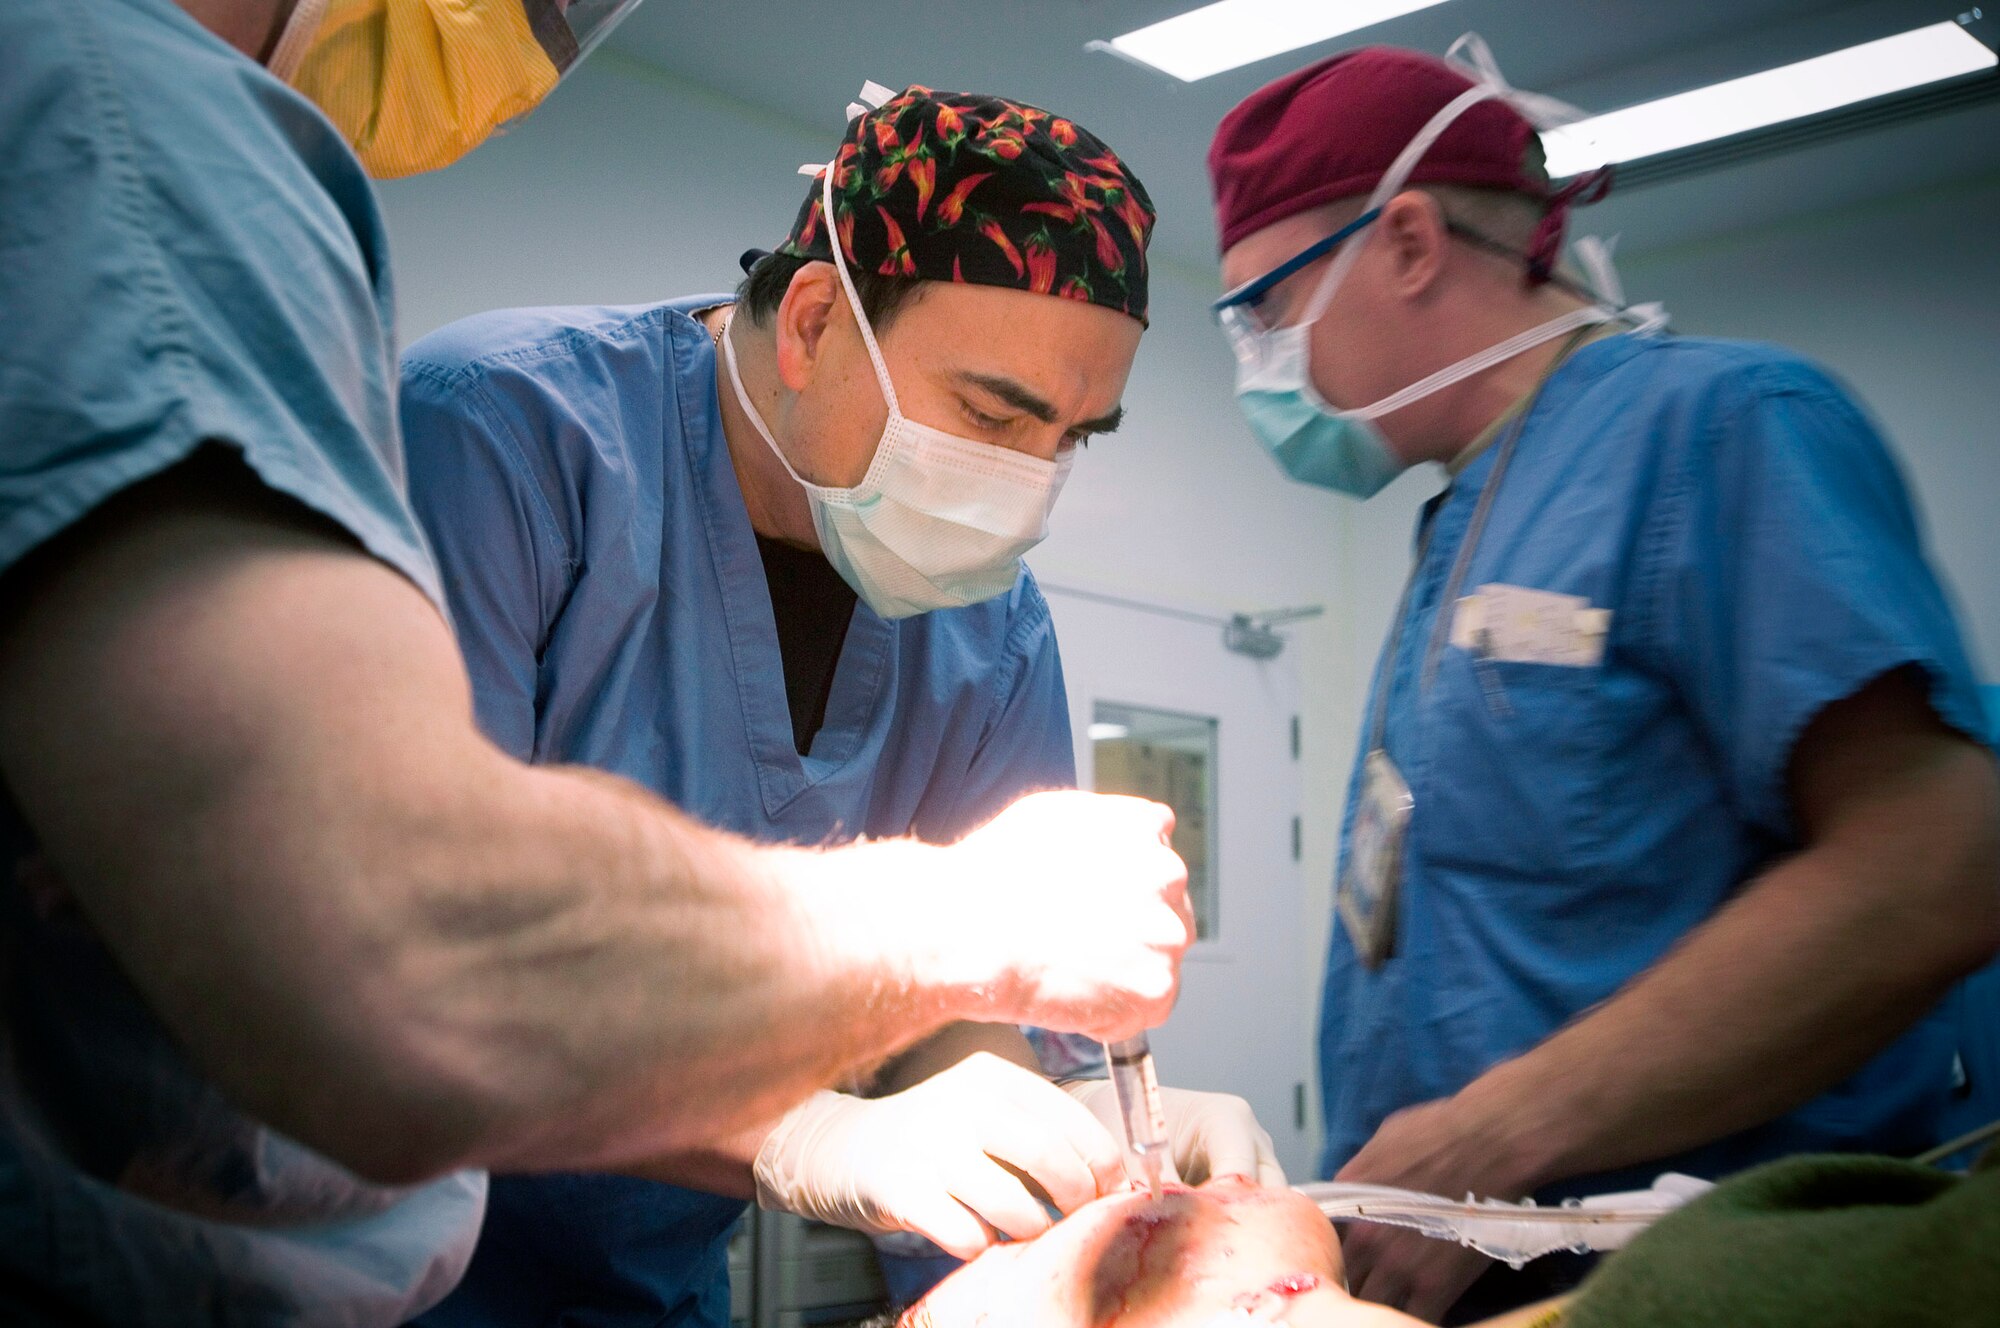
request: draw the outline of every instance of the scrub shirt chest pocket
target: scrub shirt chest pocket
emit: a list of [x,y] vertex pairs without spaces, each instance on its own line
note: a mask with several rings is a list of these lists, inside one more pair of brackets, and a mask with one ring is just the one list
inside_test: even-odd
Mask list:
[[1619,749],[1634,742],[1636,712],[1645,709],[1647,687],[1618,668],[1610,646],[1615,614],[1582,596],[1501,584],[1487,584],[1463,595],[1452,605],[1448,639],[1423,708],[1428,731],[1423,826],[1425,855],[1441,863],[1473,869],[1485,878],[1524,884],[1576,875],[1603,854],[1599,815],[1611,795]]

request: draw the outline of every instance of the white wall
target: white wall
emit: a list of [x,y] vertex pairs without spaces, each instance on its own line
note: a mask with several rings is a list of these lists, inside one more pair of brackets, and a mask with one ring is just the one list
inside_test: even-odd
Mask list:
[[2000,263],[1992,244],[2000,213],[2000,178],[1989,177],[1938,190],[1894,197],[1678,250],[1641,256],[1624,264],[1627,289],[1636,298],[1665,300],[1680,331],[1782,342],[1809,354],[1837,372],[1869,405],[1897,448],[1927,523],[1933,554],[1955,592],[1975,664],[1988,682],[2000,682],[2000,410]]
[[824,160],[837,125],[822,135],[661,75],[612,51],[601,51],[522,126],[444,171],[382,185],[397,279],[400,330],[405,343],[453,319],[496,307],[561,303],[634,303],[734,287],[741,274],[735,259],[745,248],[773,245],[785,235],[807,182],[793,170],[815,155]]

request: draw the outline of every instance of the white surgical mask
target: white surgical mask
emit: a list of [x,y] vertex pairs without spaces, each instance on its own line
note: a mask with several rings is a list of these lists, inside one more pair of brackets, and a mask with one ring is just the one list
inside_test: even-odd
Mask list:
[[832,223],[832,170],[826,169],[823,205],[836,269],[870,357],[889,413],[870,466],[860,483],[848,488],[810,483],[793,467],[743,387],[729,327],[721,342],[732,388],[744,413],[793,479],[806,491],[823,554],[868,606],[886,619],[977,603],[1008,592],[1019,576],[1021,556],[1046,536],[1049,514],[1073,463],[1073,450],[1053,462],[956,435],[911,420],[901,412],[895,389],[851,278]]
[[[1566,313],[1465,358],[1369,405],[1341,410],[1326,402],[1313,386],[1309,334],[1359,256],[1366,226],[1343,243],[1299,321],[1282,327],[1268,328],[1244,305],[1224,308],[1221,319],[1237,359],[1236,395],[1240,409],[1258,439],[1291,478],[1366,499],[1379,491],[1411,465],[1392,449],[1377,420],[1541,344],[1594,324],[1625,321],[1646,332],[1664,325],[1665,314],[1658,304],[1626,310],[1606,245],[1588,236],[1577,245],[1589,266],[1599,302]],[[1452,56],[1465,49],[1476,84],[1437,112],[1385,172],[1362,212],[1365,218],[1401,191],[1424,154],[1459,116],[1483,100],[1508,100],[1541,130],[1581,118],[1581,113],[1554,100],[1514,90],[1502,79],[1484,43],[1468,35],[1452,46]]]

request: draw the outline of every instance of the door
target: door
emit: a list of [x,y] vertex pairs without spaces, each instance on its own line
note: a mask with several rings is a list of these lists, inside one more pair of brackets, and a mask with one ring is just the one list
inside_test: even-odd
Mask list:
[[1176,847],[1188,861],[1202,934],[1188,954],[1179,1002],[1170,1020],[1150,1037],[1163,1084],[1230,1092],[1248,1099],[1273,1140],[1289,1178],[1309,1179],[1315,1153],[1308,1030],[1316,996],[1308,986],[1316,940],[1309,937],[1296,835],[1301,793],[1295,740],[1298,691],[1295,650],[1258,660],[1225,649],[1221,620],[1045,584],[1064,665],[1082,787],[1145,793],[1180,805]]

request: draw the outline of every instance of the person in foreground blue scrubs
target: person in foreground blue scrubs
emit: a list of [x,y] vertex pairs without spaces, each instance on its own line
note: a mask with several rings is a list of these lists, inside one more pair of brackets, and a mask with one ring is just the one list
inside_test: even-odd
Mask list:
[[[1050,611],[1019,558],[1043,536],[1057,494],[1088,437],[1112,429],[1146,315],[1145,248],[1154,218],[1142,187],[1109,148],[1063,117],[998,97],[871,87],[776,253],[751,253],[740,292],[627,307],[514,309],[473,317],[421,339],[404,353],[402,409],[414,504],[436,548],[485,732],[521,760],[592,765],[644,784],[699,820],[759,841],[813,845],[897,838],[953,842],[1028,792],[1074,786],[1073,746]],[[1045,1079],[1020,1027],[972,1023],[954,1026],[843,1092],[827,1092],[724,1149],[645,1179],[575,1175],[495,1177],[486,1227],[466,1279],[424,1325],[724,1325],[730,1312],[724,1241],[744,1201],[877,1233],[918,1232],[959,1257],[1048,1227],[1037,1190],[1066,1212],[1125,1181],[1110,1085],[1100,1078]],[[1168,1091],[1165,1100],[1180,1174],[1240,1173],[1281,1185],[1270,1141],[1240,1098]]]
[[[1966,652],[1894,459],[1872,420],[1828,372],[1777,346],[1665,335],[1660,310],[1623,307],[1603,248],[1581,243],[1589,286],[1557,269],[1566,213],[1608,183],[1598,174],[1551,186],[1539,136],[1562,110],[1508,86],[1474,37],[1447,59],[1378,46],[1319,60],[1255,93],[1225,117],[1210,152],[1227,293],[1216,307],[1238,357],[1237,399],[1255,436],[1292,478],[1365,498],[1423,461],[1442,465],[1449,484],[1423,508],[1408,585],[1376,669],[1348,798],[1320,1026],[1326,1175],[1438,1193],[1550,1198],[1643,1185],[1668,1169],[1714,1177],[1792,1152],[1915,1154],[2000,1111],[1990,1049],[2000,1022],[1992,984],[1969,980],[2000,948],[2000,786]],[[1474,1317],[1550,1289],[1546,1261],[1515,1274],[1448,1243],[1368,1228],[1342,1237],[1357,1292],[1427,1317]]]
[[[219,1035],[214,1023],[249,994],[271,1014],[269,942],[227,927],[186,935],[238,888],[259,891],[267,907],[235,915],[284,927],[287,886],[319,887],[293,856],[286,800],[252,788],[311,720],[311,704],[279,717],[257,703],[312,678],[311,642],[269,640],[288,580],[275,549],[318,541],[439,624],[437,570],[400,490],[386,240],[362,160],[303,87],[399,121],[408,159],[441,166],[546,94],[597,25],[637,2],[597,6],[580,29],[559,18],[469,88],[452,118],[434,115],[421,78],[371,79],[320,40],[319,8],[272,0],[12,0],[0,9],[0,303],[10,324],[0,362],[0,756],[0,1046],[0,1319],[10,1324],[395,1323],[441,1296],[468,1258],[484,1200],[484,1175],[447,1166],[393,1185],[362,1178],[371,1155],[298,1108],[345,1050],[327,1043],[318,1065],[260,1056],[255,1040],[310,1032],[353,994],[299,982],[281,1019],[245,1021],[246,1042]],[[376,75],[483,42],[524,15],[497,4],[441,39],[425,37],[419,15],[377,53]],[[225,697],[235,735],[226,754],[185,729],[217,717],[185,684],[201,672]],[[269,641],[255,679],[203,656],[237,653],[243,636]],[[254,798],[266,817],[259,836],[217,832]],[[334,576],[321,581],[330,621],[353,609]],[[284,1124],[347,1165],[305,1147],[269,1125]]]
[[[385,237],[369,176],[441,166],[535,104],[634,0],[8,0],[0,12],[0,516],[0,1323],[131,1328],[392,1328],[438,1301],[470,1259],[491,1170],[650,1170],[706,1151],[959,1018],[1007,1019],[1121,1039],[1166,1017],[1193,924],[1165,807],[1071,791],[1022,800],[948,848],[895,840],[807,850],[764,844],[695,821],[641,786],[595,771],[538,768],[504,755],[478,731],[435,560],[406,498]],[[1022,915],[1068,915],[1072,929],[1029,928]]]

